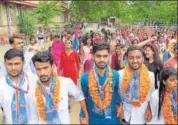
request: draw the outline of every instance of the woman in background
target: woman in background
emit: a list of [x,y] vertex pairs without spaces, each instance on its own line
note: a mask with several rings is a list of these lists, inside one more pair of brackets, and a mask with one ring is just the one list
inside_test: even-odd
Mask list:
[[68,40],[65,43],[65,47],[64,52],[61,53],[60,64],[60,75],[62,75],[62,76],[71,78],[74,82],[76,84],[77,84],[77,80],[79,75],[79,68],[80,70],[79,60],[77,52],[72,50],[72,41]]
[[173,68],[164,68],[160,74],[160,86],[159,90],[156,90],[152,93],[150,103],[152,114],[152,118],[151,122],[148,123],[152,124],[178,124],[177,117],[178,119],[177,108],[177,103],[178,99],[177,92],[177,70]]
[[146,44],[145,47],[146,47],[145,54],[145,63],[149,71],[153,72],[155,77],[155,89],[159,88],[158,87],[159,74],[163,67],[163,64],[161,62],[159,55],[158,55],[159,53],[154,45],[148,44]]

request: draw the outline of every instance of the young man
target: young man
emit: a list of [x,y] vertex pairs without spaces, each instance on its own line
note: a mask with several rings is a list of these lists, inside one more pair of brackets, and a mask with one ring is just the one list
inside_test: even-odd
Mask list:
[[[109,45],[105,42],[98,42],[100,43],[95,43],[93,47],[93,54],[94,66],[90,71],[86,73],[81,76],[81,84],[82,90],[85,96],[86,100],[89,117],[89,124],[119,124],[120,120],[117,116],[117,106],[119,106],[121,99],[120,101],[120,97],[118,94],[118,88],[119,76],[117,72],[111,69],[108,63],[109,63],[110,50]],[[84,115],[83,110],[81,110],[80,115],[80,120],[81,124],[83,124],[86,116]]]
[[[27,52],[29,51],[24,49],[24,44],[23,40],[20,36],[16,35],[15,35],[11,37],[10,36],[9,43],[10,44],[12,49],[15,49],[23,52],[23,54],[25,62],[23,68],[25,72],[28,72],[35,73],[35,70],[32,62],[31,59],[33,55],[34,54]],[[4,74],[5,76],[6,72],[5,67],[6,66],[2,65],[2,71]]]
[[15,35],[9,39],[9,43],[10,43],[12,49],[14,49],[22,51],[24,55],[25,60],[24,71],[29,72],[30,72],[34,73],[35,71],[34,72],[34,67],[31,61],[31,59],[33,55],[34,54],[29,53],[27,49],[26,51],[24,48],[24,44],[23,40],[20,36],[16,35]]
[[[21,37],[17,35],[15,35],[11,37],[10,36],[9,43],[12,49],[15,49],[23,52],[25,62],[23,68],[25,72],[28,72],[35,73],[35,70],[33,64],[32,65],[31,59],[33,55],[33,54],[28,52],[28,50],[25,50],[24,47],[24,43]],[[2,69],[0,69],[2,73],[1,72],[1,76],[7,75],[6,74],[7,72],[3,63],[2,62],[1,68]]]
[[144,59],[142,50],[139,46],[133,45],[127,49],[127,59],[128,65],[127,63],[124,69],[119,71],[120,80],[119,83],[119,87],[122,100],[122,105],[119,107],[123,110],[122,111],[120,110],[119,116],[123,117],[126,122],[126,123],[135,124],[144,124],[151,119],[151,115],[150,108],[148,104],[150,99],[150,95],[154,89],[154,74],[147,69],[143,62]]
[[0,79],[1,86],[0,89],[0,106],[1,108],[2,106],[5,117],[5,120],[6,124],[29,124],[30,118],[31,120],[29,113],[30,115],[30,110],[28,100],[29,102],[29,98],[28,98],[31,92],[31,85],[35,83],[37,79],[38,78],[34,75],[23,71],[24,61],[24,57],[22,52],[18,50],[14,49],[11,49],[7,51],[4,56],[4,61],[5,67],[7,71],[7,75]]
[[70,78],[60,77],[57,75],[57,71],[54,71],[53,68],[54,66],[52,57],[49,52],[39,52],[32,58],[34,65],[36,69],[39,80],[35,82],[33,89],[34,91],[32,96],[31,103],[32,109],[31,107],[31,112],[33,116],[33,123],[40,124],[44,123],[49,124],[70,124],[68,106],[68,94],[72,95],[75,99],[75,100],[79,101],[82,108],[86,116],[85,120],[85,124],[89,123],[88,122],[88,115],[84,97],[82,92],[81,92]]

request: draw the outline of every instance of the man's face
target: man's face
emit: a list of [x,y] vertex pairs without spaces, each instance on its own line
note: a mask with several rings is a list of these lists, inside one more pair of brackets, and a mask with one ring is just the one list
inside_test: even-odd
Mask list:
[[53,70],[53,66],[48,62],[35,62],[35,65],[36,71],[41,83],[45,83],[50,81],[52,76]]
[[94,61],[96,66],[97,66],[97,68],[101,69],[105,69],[109,62],[109,54],[108,50],[104,49],[105,50],[100,50],[96,51],[96,52],[93,56]]
[[132,50],[134,51],[130,51],[127,56],[128,64],[131,69],[136,70],[140,69],[141,66],[143,62],[143,57],[142,53],[138,50]]
[[22,39],[16,38],[15,37],[14,42],[12,45],[12,48],[15,49],[22,51],[24,47],[24,44]]
[[22,57],[15,57],[13,58],[8,60],[7,58],[4,63],[5,63],[5,65],[8,75],[12,77],[18,77],[21,73],[23,69],[24,63],[24,61],[20,58]]

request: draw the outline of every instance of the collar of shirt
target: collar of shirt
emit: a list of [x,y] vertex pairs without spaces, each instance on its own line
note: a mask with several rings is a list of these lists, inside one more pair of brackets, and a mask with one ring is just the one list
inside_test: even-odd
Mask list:
[[99,74],[99,73],[96,69],[95,67],[95,69],[96,73],[99,81],[98,80],[99,84],[98,82],[99,85],[103,85],[105,81],[107,78],[108,73],[108,69],[107,67],[103,75],[103,76]]

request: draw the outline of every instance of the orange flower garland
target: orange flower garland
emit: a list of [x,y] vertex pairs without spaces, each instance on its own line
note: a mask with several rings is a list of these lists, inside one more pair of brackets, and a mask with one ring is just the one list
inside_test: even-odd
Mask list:
[[163,103],[162,109],[163,111],[163,116],[166,124],[178,124],[177,119],[178,116],[174,117],[174,115],[172,109],[171,103],[170,100],[170,95],[172,95],[168,92],[165,92]]
[[94,69],[92,69],[91,71],[90,69],[89,76],[89,90],[90,96],[91,96],[93,101],[99,108],[103,110],[104,109],[108,106],[110,105],[112,98],[112,71],[109,72],[108,80],[106,86],[104,88],[104,99],[102,100],[99,94],[98,88],[98,84],[94,74]]
[[[38,114],[41,120],[46,121],[45,105],[44,98],[42,93],[38,85],[38,82],[36,85],[35,95]],[[58,76],[54,78],[56,78],[56,82],[54,88],[52,96],[53,101],[56,108],[57,109],[58,109],[58,105],[60,94],[60,82],[58,77]]]
[[[145,101],[148,94],[150,90],[151,86],[151,79],[149,75],[149,73],[147,67],[143,64],[142,64],[140,72],[139,83],[139,101],[132,101],[131,99],[131,104],[137,107],[138,107]],[[129,69],[129,68],[128,64],[127,64],[124,69],[123,81],[122,85],[122,89],[123,93],[126,93],[128,87],[130,82],[130,80],[133,76],[133,75]]]

